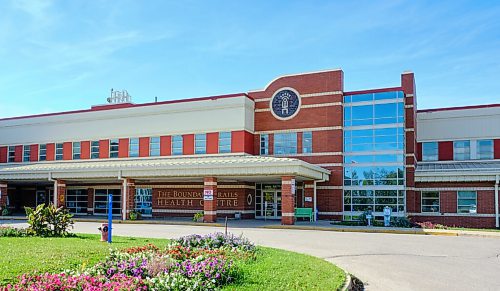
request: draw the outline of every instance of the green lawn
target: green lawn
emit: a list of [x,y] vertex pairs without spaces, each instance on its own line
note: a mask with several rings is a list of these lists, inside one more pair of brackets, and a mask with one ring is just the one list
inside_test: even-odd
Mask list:
[[[80,234],[76,238],[41,238],[37,237],[23,238],[0,237],[0,285],[15,282],[18,275],[28,272],[58,272],[68,269],[78,269],[95,263],[105,258],[109,251],[109,244],[98,241],[100,236]],[[226,286],[225,290],[337,290],[342,286],[345,279],[344,271],[325,261],[314,257],[281,250],[259,247],[257,259],[253,261],[239,262],[242,276],[233,284]],[[114,237],[112,247],[121,248],[143,245],[150,243],[160,246],[165,246],[168,240],[120,237]]]

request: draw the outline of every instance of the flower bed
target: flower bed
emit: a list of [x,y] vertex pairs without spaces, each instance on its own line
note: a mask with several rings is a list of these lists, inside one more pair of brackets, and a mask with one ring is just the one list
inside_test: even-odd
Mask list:
[[131,248],[121,251],[111,250],[109,256],[102,262],[81,270],[70,270],[57,274],[26,274],[21,276],[18,283],[14,285],[7,285],[3,290],[147,290],[215,290],[234,281],[238,274],[238,267],[235,261],[255,258],[255,246],[246,239],[232,235],[225,235],[220,233],[203,236],[195,235],[184,237],[174,240],[164,248],[159,248],[153,245]]

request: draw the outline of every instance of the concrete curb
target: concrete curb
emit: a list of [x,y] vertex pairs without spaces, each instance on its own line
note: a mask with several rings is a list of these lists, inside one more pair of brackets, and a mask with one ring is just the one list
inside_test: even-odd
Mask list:
[[[139,224],[162,225],[177,225],[198,226],[221,227],[225,226],[224,225],[217,223],[203,223],[199,222],[167,221],[159,221],[137,220],[133,221],[129,220],[113,220],[113,223],[122,224]],[[81,219],[75,218],[74,221],[77,222],[92,222],[105,223],[108,221],[105,219]]]
[[344,284],[340,290],[342,291],[346,291],[351,289],[352,285],[352,281],[351,277],[349,273],[344,271],[346,276]]
[[271,225],[269,226],[262,226],[259,228],[276,229],[285,229],[308,230],[326,231],[343,232],[372,233],[404,234],[421,235],[429,235],[452,236],[472,236],[481,237],[496,238],[500,238],[500,234],[475,231],[464,231],[442,230],[434,230],[412,229],[405,230],[395,229],[378,229],[374,228],[370,229],[348,228],[342,228],[318,227],[298,226],[276,225]]

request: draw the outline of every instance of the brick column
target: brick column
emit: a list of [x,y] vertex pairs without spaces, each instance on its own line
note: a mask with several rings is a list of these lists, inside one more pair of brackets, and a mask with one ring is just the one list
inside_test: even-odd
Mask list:
[[0,199],[0,214],[2,209],[3,211],[3,206],[6,205],[7,205],[8,186],[7,183],[3,182],[0,182],[0,190],[1,194]]
[[314,206],[314,181],[305,181],[304,184],[304,207],[307,208],[312,208],[314,212],[315,211]]
[[135,181],[132,179],[126,179],[127,187],[127,196],[126,194],[127,201],[125,202],[126,214],[126,219],[130,219],[130,212],[134,210],[135,208]]
[[88,200],[87,205],[87,214],[89,215],[93,215],[94,213],[93,206],[94,208],[94,189],[92,188],[88,188],[87,191]]
[[[217,218],[217,178],[213,177],[205,177],[204,180],[204,222],[216,222]],[[213,195],[212,200],[205,200],[205,198],[207,198],[205,194],[206,191],[212,191]]]
[[57,189],[55,189],[54,194],[55,195],[57,204],[54,206],[58,207],[62,207],[61,206],[65,207],[66,186],[66,182],[63,180],[57,180],[56,185],[57,183]]
[[294,210],[295,212],[294,202],[295,196],[294,198],[295,193],[292,193],[292,183],[295,183],[295,180],[293,176],[283,176],[282,179],[281,196],[282,194],[282,217],[281,221],[283,225],[292,225],[295,223]]

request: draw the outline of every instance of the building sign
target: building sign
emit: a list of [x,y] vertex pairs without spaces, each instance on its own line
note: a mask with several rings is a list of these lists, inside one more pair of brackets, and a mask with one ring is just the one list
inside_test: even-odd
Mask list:
[[295,194],[296,190],[296,183],[295,179],[291,179],[291,193],[294,194]]
[[298,113],[300,109],[301,101],[298,93],[295,89],[291,88],[281,88],[274,94],[270,101],[270,106],[272,114],[277,118],[283,120],[291,119]]
[[[154,208],[166,208],[164,209],[184,207],[187,209],[199,209],[203,207],[204,201],[213,201],[214,199],[212,190],[195,189],[160,189],[154,195]],[[243,194],[233,190],[223,190],[219,189],[217,193],[217,206],[221,208],[226,208],[243,207],[245,202]],[[239,195],[243,197],[241,203],[238,199]],[[207,191],[212,191],[209,193],[205,192]]]
[[305,197],[305,202],[312,202],[312,197]]
[[213,194],[213,190],[204,190],[203,196],[203,200],[206,201],[213,201],[214,199]]

